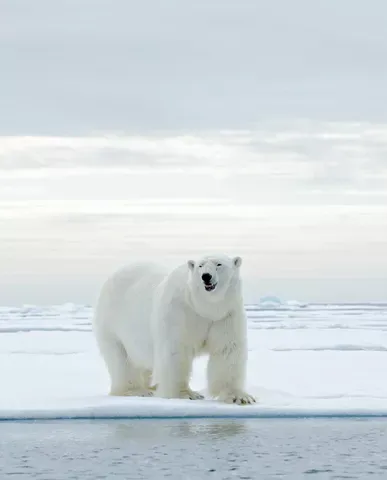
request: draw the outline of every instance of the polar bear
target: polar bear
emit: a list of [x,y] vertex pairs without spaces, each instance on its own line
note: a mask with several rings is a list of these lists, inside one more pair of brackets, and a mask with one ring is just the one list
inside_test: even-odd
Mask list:
[[153,396],[173,398],[204,399],[201,394],[192,390],[189,385],[193,361],[199,355],[208,354],[207,378],[209,395],[225,403],[250,404],[255,402],[254,397],[245,392],[245,383],[247,356],[247,328],[241,288],[240,269],[242,259],[238,256],[233,258],[223,255],[210,255],[195,261],[191,260],[169,271],[154,263],[133,264],[116,271],[103,285],[93,317],[93,328],[99,349],[108,370],[111,382],[110,395]]

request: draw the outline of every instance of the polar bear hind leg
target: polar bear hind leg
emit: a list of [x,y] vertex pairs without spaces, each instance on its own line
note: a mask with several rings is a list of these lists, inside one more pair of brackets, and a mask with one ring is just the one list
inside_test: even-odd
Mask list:
[[99,349],[104,360],[109,374],[111,383],[110,396],[138,396],[142,397],[153,396],[154,392],[150,385],[151,372],[145,369],[137,367],[129,358],[123,345],[116,339],[112,336],[106,337],[102,338],[97,338]]

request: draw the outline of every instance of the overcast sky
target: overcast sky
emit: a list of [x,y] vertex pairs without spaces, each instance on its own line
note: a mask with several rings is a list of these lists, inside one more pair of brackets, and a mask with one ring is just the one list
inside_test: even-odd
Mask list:
[[246,300],[252,302],[267,294],[277,294],[285,299],[320,301],[348,301],[387,300],[387,31],[387,3],[383,0],[212,1],[50,0],[8,0],[0,3],[0,304],[92,302],[105,275],[125,261],[149,258],[175,263],[215,250],[243,256]]

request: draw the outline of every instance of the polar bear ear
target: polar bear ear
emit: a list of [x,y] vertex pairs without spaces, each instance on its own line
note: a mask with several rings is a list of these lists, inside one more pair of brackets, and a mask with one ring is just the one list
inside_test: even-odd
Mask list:
[[193,271],[195,266],[195,262],[192,260],[188,260],[188,262],[187,263],[190,270]]
[[233,262],[234,266],[238,268],[240,267],[242,263],[242,258],[238,256],[236,257],[234,257]]

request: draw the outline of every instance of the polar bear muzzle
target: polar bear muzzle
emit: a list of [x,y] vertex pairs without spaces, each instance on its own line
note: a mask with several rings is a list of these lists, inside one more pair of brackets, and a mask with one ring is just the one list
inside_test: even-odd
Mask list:
[[205,290],[209,292],[214,290],[216,288],[217,284],[216,282],[213,282],[213,278],[211,274],[209,273],[204,273],[201,277],[204,284]]

